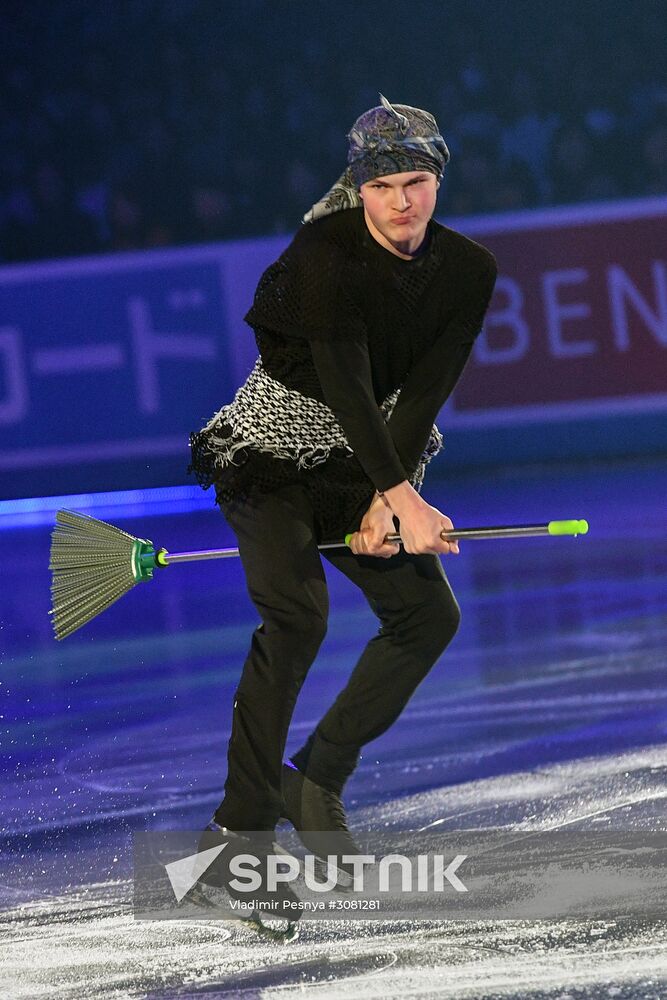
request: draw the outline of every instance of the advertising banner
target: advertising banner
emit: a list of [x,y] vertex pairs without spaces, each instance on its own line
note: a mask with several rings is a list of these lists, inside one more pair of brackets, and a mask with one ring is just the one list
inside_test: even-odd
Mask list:
[[465,375],[457,388],[449,413],[451,424],[545,420],[582,414],[667,407],[667,206],[630,205],[594,208],[536,213],[522,224],[493,232],[477,223],[473,237],[491,248],[498,259],[499,273],[492,304]]

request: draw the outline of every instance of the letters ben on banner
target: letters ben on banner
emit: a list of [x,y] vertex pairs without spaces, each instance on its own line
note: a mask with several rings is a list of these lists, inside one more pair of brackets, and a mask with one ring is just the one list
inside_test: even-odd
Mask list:
[[626,206],[627,217],[606,217],[602,209],[589,209],[569,219],[561,211],[542,223],[536,214],[531,227],[473,236],[491,247],[499,260],[499,275],[491,307],[465,374],[457,389],[450,417],[461,422],[472,413],[492,424],[495,418],[520,419],[527,416],[544,420],[557,415],[617,409],[627,406],[667,406],[667,204],[661,214],[632,215],[632,205]]

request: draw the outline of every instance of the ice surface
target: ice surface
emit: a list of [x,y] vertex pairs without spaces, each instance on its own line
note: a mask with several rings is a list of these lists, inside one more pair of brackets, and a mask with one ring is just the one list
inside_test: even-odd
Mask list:
[[[3,995],[15,998],[143,997],[228,996],[285,997],[317,983],[317,997],[439,997],[622,998],[662,1000],[667,994],[667,923],[625,920],[465,922],[447,921],[400,922],[304,921],[299,940],[286,946],[265,942],[236,921],[134,921],[131,909],[131,879],[95,883],[14,906],[6,895],[0,922],[4,939],[0,965],[5,984]],[[667,796],[667,748],[659,746],[621,755],[591,759],[419,793],[351,813],[353,827],[388,826],[398,830],[429,823],[459,829],[491,823],[513,830],[556,829],[579,823],[583,830],[593,818],[610,820],[622,809],[624,827],[641,829],[648,807]]]
[[[236,921],[134,921],[132,914],[131,837],[136,830],[200,829],[221,797],[233,690],[255,618],[238,565],[181,567],[134,591],[70,641],[55,645],[48,625],[47,528],[0,530],[3,585],[0,589],[0,741],[2,749],[0,867],[0,996],[2,1000],[158,997],[419,997],[537,1000],[665,1000],[667,996],[667,924],[626,919],[492,922],[305,921],[298,941],[285,947],[262,940]],[[501,828],[522,835],[541,829],[664,831],[667,823],[667,538],[664,507],[667,473],[660,464],[526,474],[487,482],[482,475],[453,481],[428,497],[461,525],[587,516],[592,528],[587,538],[470,544],[445,565],[464,613],[462,630],[390,732],[367,748],[345,794],[353,830]],[[342,685],[375,623],[363,600],[347,582],[331,572],[332,614],[328,638],[299,698],[288,747],[295,750]],[[234,543],[215,511],[124,519],[121,527],[175,550]]]

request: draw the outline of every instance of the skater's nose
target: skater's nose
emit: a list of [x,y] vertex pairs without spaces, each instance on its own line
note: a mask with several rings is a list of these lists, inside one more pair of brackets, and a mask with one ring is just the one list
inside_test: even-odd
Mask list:
[[402,212],[409,208],[410,202],[406,189],[401,186],[398,186],[393,189],[393,204],[392,206],[395,211]]

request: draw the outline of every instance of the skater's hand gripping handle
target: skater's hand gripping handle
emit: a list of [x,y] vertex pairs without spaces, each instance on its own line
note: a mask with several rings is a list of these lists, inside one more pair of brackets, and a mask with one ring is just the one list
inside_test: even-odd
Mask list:
[[398,553],[400,549],[399,543],[384,543],[385,536],[396,531],[392,512],[389,506],[385,504],[381,497],[376,494],[361,522],[359,530],[347,537],[348,544],[355,555],[365,555],[388,558]]
[[451,531],[454,527],[449,517],[427,503],[406,480],[384,492],[394,514],[400,519],[400,533],[404,549],[409,553],[416,554],[434,553],[439,554],[459,554],[458,541],[444,541],[440,535],[441,531]]

